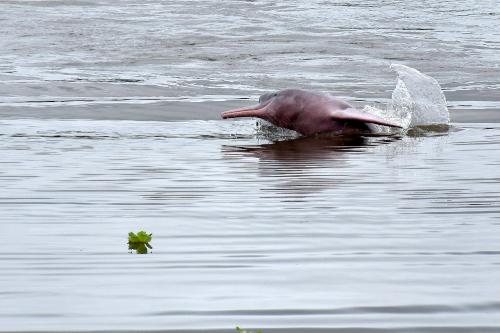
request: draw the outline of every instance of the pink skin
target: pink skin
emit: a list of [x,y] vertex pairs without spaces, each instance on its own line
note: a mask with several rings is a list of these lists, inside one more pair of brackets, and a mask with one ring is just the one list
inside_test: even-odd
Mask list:
[[259,104],[255,106],[226,111],[222,113],[222,119],[242,117],[257,117],[270,122],[277,126],[293,130],[305,136],[328,132],[348,133],[355,132],[372,132],[369,123],[393,127],[402,127],[397,124],[368,113],[364,113],[357,110],[351,105],[330,95],[295,89],[289,89],[274,93],[262,95],[259,100]]

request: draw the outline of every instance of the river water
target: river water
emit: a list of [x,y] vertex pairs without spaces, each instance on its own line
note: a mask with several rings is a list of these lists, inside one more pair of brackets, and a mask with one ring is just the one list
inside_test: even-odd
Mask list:
[[[268,1],[90,1],[4,1],[0,3],[0,258],[0,331],[190,331],[233,332],[236,325],[276,332],[500,332],[500,64],[499,8],[497,1],[428,1],[421,3],[376,0],[363,2],[311,1],[299,4]],[[417,131],[395,136],[316,138],[276,141],[256,130],[255,120],[220,121],[219,111],[248,104],[263,92],[291,87],[328,91],[358,106],[382,106],[389,101],[397,78],[388,66],[395,61],[415,68],[439,80],[447,99],[452,122],[448,131]],[[153,232],[152,252],[146,255],[131,254],[127,245],[127,232],[143,230]]]

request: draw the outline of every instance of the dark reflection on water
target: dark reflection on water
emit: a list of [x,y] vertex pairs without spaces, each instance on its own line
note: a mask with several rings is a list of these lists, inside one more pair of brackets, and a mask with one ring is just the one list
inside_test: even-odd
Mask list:
[[[367,139],[361,136],[338,136],[325,138],[317,137],[304,137],[264,144],[257,146],[223,146],[222,150],[229,158],[233,158],[235,154],[243,156],[247,155],[258,159],[259,177],[277,179],[272,189],[275,194],[285,197],[292,197],[296,200],[300,199],[297,195],[305,195],[335,186],[336,180],[328,177],[326,173],[315,174],[312,170],[326,167],[334,173],[336,168],[346,167],[345,158],[346,153],[361,151],[369,147]],[[269,191],[268,187],[264,187],[263,191]]]
[[[300,195],[306,195],[336,186],[343,181],[336,177],[339,169],[348,168],[350,159],[353,155],[366,153],[378,145],[387,144],[400,140],[401,136],[376,136],[370,137],[351,135],[341,135],[328,137],[303,137],[258,145],[240,146],[222,146],[222,151],[227,159],[232,159],[236,156],[250,156],[258,159],[258,175],[264,179],[274,180],[272,188],[274,195],[295,200],[300,200]],[[267,192],[271,189],[267,185],[261,189]]]
[[319,137],[304,137],[288,140],[279,141],[267,144],[263,144],[257,147],[233,147],[234,150],[243,152],[259,158],[264,161],[275,161],[284,165],[294,165],[294,162],[335,159],[341,155],[344,150],[359,148],[366,146],[368,142],[366,138],[361,136],[338,136],[325,138]]

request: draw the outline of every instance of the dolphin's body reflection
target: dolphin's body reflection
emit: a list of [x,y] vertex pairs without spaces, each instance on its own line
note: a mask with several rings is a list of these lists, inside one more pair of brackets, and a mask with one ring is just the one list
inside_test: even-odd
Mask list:
[[262,190],[275,191],[277,195],[298,199],[302,196],[337,186],[345,176],[345,172],[338,172],[338,169],[345,169],[349,164],[350,156],[362,153],[376,144],[372,139],[359,136],[336,136],[332,137],[301,137],[297,139],[282,141],[256,146],[223,146],[224,157],[233,159],[238,156],[250,156],[259,158],[259,175],[270,180]]
[[328,160],[335,159],[351,148],[353,149],[365,146],[367,143],[367,139],[360,136],[337,136],[324,138],[312,137],[302,137],[291,140],[279,141],[268,144],[264,144],[258,147],[254,147],[242,148],[265,160],[272,160],[278,163],[288,165],[293,165],[295,161],[302,161],[307,160],[311,161],[318,160]]

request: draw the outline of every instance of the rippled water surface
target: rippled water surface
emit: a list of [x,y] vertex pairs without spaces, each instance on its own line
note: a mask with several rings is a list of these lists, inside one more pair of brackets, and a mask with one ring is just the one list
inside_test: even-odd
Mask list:
[[[1,122],[1,171],[0,175],[2,223],[0,260],[3,266],[1,309],[3,329],[116,329],[229,328],[237,324],[255,327],[361,327],[372,328],[425,327],[499,327],[500,231],[499,143],[500,126],[464,125],[445,135],[427,137],[304,139],[272,143],[255,136],[253,121],[229,122],[212,121],[174,122],[12,120]],[[127,253],[127,232],[143,228],[154,233],[153,254],[143,256]]]
[[[218,113],[209,112],[211,104],[218,101],[233,101],[273,90],[295,87],[328,91],[354,102],[365,103],[380,103],[389,98],[395,83],[395,76],[388,68],[394,62],[411,66],[437,79],[444,89],[453,110],[500,110],[500,31],[498,27],[500,8],[497,0],[473,1],[432,1],[418,2],[373,0],[360,2],[315,0],[295,3],[268,1],[170,1],[124,0],[119,2],[108,0],[1,1],[0,6],[1,37],[0,43],[0,115],[12,117],[20,116],[125,119],[215,119]],[[179,107],[177,102],[205,101],[204,110],[183,104]]]
[[[308,1],[297,3],[266,1],[4,1],[0,2],[0,260],[0,331],[190,331],[235,332],[234,327],[263,328],[265,332],[500,332],[500,58],[499,7],[497,1]],[[389,101],[396,79],[388,66],[394,62],[411,66],[437,79],[445,92],[453,123],[449,131],[415,130],[400,136],[305,138],[273,142],[270,137],[257,132],[254,120],[219,121],[219,111],[247,104],[260,93],[290,87],[328,91],[361,107],[367,104],[380,107]],[[143,229],[153,233],[152,253],[143,256],[128,252],[127,233]]]

